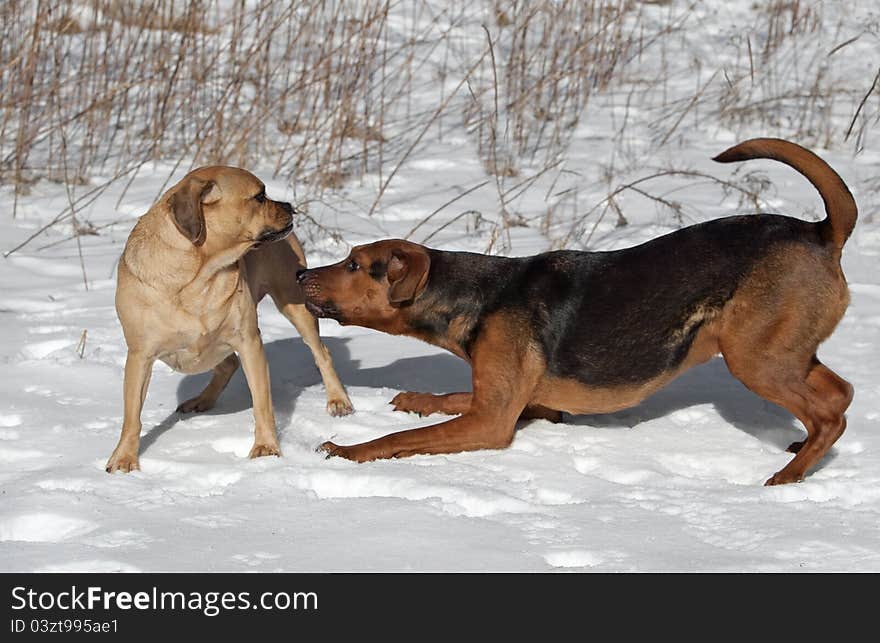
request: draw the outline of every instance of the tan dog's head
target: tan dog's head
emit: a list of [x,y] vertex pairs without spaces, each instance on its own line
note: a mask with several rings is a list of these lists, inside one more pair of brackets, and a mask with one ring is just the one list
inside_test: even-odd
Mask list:
[[264,183],[248,171],[232,167],[214,166],[199,168],[189,173],[175,186],[166,193],[165,201],[174,224],[182,235],[198,248],[207,243],[215,251],[240,246],[253,246],[283,238],[292,230],[294,208],[288,203],[267,199]]
[[426,247],[403,240],[385,240],[353,248],[347,259],[331,265],[297,272],[297,277],[305,294],[307,308],[317,317],[329,317],[343,324],[351,324],[393,332],[402,309],[410,305],[421,294],[427,283],[431,259]]

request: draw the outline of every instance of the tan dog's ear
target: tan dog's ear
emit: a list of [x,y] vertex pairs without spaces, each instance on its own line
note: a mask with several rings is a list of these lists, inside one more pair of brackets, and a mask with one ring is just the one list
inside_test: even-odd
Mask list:
[[427,252],[421,248],[414,250],[396,248],[392,252],[387,268],[387,276],[390,285],[389,294],[389,301],[393,306],[398,307],[413,300],[424,288],[427,281],[430,264],[430,258]]
[[174,222],[179,231],[196,246],[204,244],[206,236],[206,229],[203,206],[213,203],[219,200],[221,196],[220,190],[215,182],[192,177],[172,194],[169,200]]

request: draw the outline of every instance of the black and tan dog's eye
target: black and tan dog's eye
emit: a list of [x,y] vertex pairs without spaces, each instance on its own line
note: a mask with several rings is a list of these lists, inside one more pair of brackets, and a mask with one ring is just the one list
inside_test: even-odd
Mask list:
[[257,202],[261,204],[265,202],[267,197],[265,191],[262,191],[253,197]]
[[359,270],[360,266],[354,259],[350,259],[346,266],[348,271],[350,272],[354,272],[358,270]]

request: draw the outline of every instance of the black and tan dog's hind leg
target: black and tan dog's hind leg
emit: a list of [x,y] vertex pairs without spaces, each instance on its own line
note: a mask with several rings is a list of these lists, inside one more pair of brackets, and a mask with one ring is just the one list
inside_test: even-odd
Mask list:
[[[518,419],[528,403],[545,370],[545,365],[541,357],[525,343],[518,347],[511,346],[511,337],[526,337],[520,329],[511,329],[514,323],[499,314],[487,322],[473,349],[473,394],[453,394],[463,415],[435,425],[393,433],[371,441],[349,446],[340,446],[327,441],[319,447],[330,456],[338,456],[358,462],[420,454],[440,454],[485,449],[502,449],[508,447],[513,439]],[[467,409],[463,404],[467,400]]]
[[849,301],[849,293],[840,264],[841,249],[852,231],[857,217],[857,206],[846,185],[834,171],[807,151],[770,139],[755,139],[729,149],[714,159],[722,163],[757,158],[770,158],[786,163],[801,172],[822,194],[828,217],[817,226],[824,243],[780,246],[756,267],[724,309],[719,340],[720,349],[731,372],[755,393],[787,409],[802,422],[807,432],[807,438],[788,447],[795,457],[767,481],[767,486],[800,481],[824,456],[844,431],[846,424],[845,413],[853,398],[853,387],[819,361],[816,355],[817,348],[833,331],[844,314]]
[[[790,445],[789,451],[797,453],[791,462],[766,482],[771,485],[800,481],[822,458],[844,431],[846,424],[844,414],[853,398],[853,387],[818,361],[815,353],[820,342],[830,333],[843,311],[845,304],[837,311],[830,308],[800,310],[805,304],[802,291],[806,287],[816,287],[832,292],[836,291],[844,303],[846,286],[842,279],[823,271],[804,251],[792,251],[788,253],[787,270],[757,270],[739,294],[725,308],[718,345],[731,373],[758,395],[785,408],[801,421],[807,432],[807,440]],[[762,306],[759,311],[752,303],[766,301],[771,294],[778,298],[775,305]]]
[[825,366],[814,356],[804,365],[802,360],[767,362],[767,354],[736,354],[725,351],[724,355],[731,372],[750,389],[762,397],[785,408],[801,421],[807,432],[806,440],[793,443],[788,449],[796,456],[781,470],[768,479],[766,485],[784,484],[803,480],[807,472],[817,464],[842,434],[846,426],[845,412],[853,398],[853,387]]

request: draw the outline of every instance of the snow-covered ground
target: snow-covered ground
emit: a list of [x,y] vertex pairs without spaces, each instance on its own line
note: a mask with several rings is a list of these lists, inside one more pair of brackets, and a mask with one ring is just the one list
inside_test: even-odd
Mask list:
[[[744,389],[719,358],[694,369],[634,409],[607,415],[523,423],[510,449],[356,464],[314,452],[324,439],[346,444],[439,421],[393,412],[387,402],[400,390],[447,392],[469,388],[469,368],[460,359],[420,342],[322,321],[321,330],[357,411],[345,419],[328,417],[319,375],[301,338],[268,301],[261,304],[260,314],[283,457],[247,460],[253,427],[249,392],[240,370],[209,414],[179,416],[173,409],[205,386],[208,375],[183,376],[157,363],[144,409],[140,472],[109,476],[103,468],[118,438],[122,415],[121,381],[126,348],[113,305],[116,261],[135,218],[147,210],[171,167],[158,164],[141,172],[116,207],[124,185],[113,186],[79,215],[97,226],[121,220],[82,240],[83,267],[69,227],[57,225],[0,263],[0,570],[339,571],[348,570],[481,571],[880,571],[880,288],[879,151],[869,145],[857,155],[841,136],[829,149],[815,148],[843,175],[860,204],[861,217],[843,255],[853,303],[834,335],[820,348],[820,358],[856,387],[846,432],[819,467],[801,484],[767,488],[761,484],[792,457],[784,449],[804,431],[787,412]],[[577,128],[564,163],[579,188],[577,203],[548,199],[553,175],[541,176],[513,205],[528,225],[510,228],[510,255],[544,251],[572,225],[564,220],[542,227],[550,203],[584,214],[614,188],[600,180],[602,169],[622,143],[616,133],[626,107],[632,181],[674,164],[728,180],[737,169],[708,160],[740,137],[787,134],[787,129],[729,129],[706,116],[682,119],[676,137],[657,146],[651,110],[627,104],[624,95],[597,96]],[[351,182],[334,203],[312,203],[309,216],[342,234],[345,243],[301,233],[311,265],[339,260],[354,243],[405,235],[438,207],[488,178],[467,134],[453,128],[441,137],[426,136],[397,174],[373,217],[366,215],[377,193],[378,176]],[[493,180],[442,210],[412,236],[418,242],[454,219],[428,242],[433,247],[482,251],[488,247],[500,205]],[[629,225],[592,215],[568,246],[602,251],[638,243],[682,225],[654,202],[628,191],[616,198]],[[0,237],[5,252],[53,218],[67,203],[64,186],[44,181],[34,185],[11,219],[12,187],[0,185]],[[650,192],[682,204],[685,223],[746,211],[716,183],[692,176],[654,179]],[[822,203],[804,179],[780,165],[761,160],[747,167],[765,173],[772,185],[762,202],[768,209],[816,220]],[[705,78],[723,63],[728,13],[748,3],[725,3],[699,17],[688,34],[701,43]],[[861,60],[866,92],[878,61],[876,31],[840,52]],[[297,186],[254,170],[266,180],[270,197],[295,200]],[[837,130],[845,129],[853,112],[841,107]],[[857,31],[828,36],[841,43]]]

